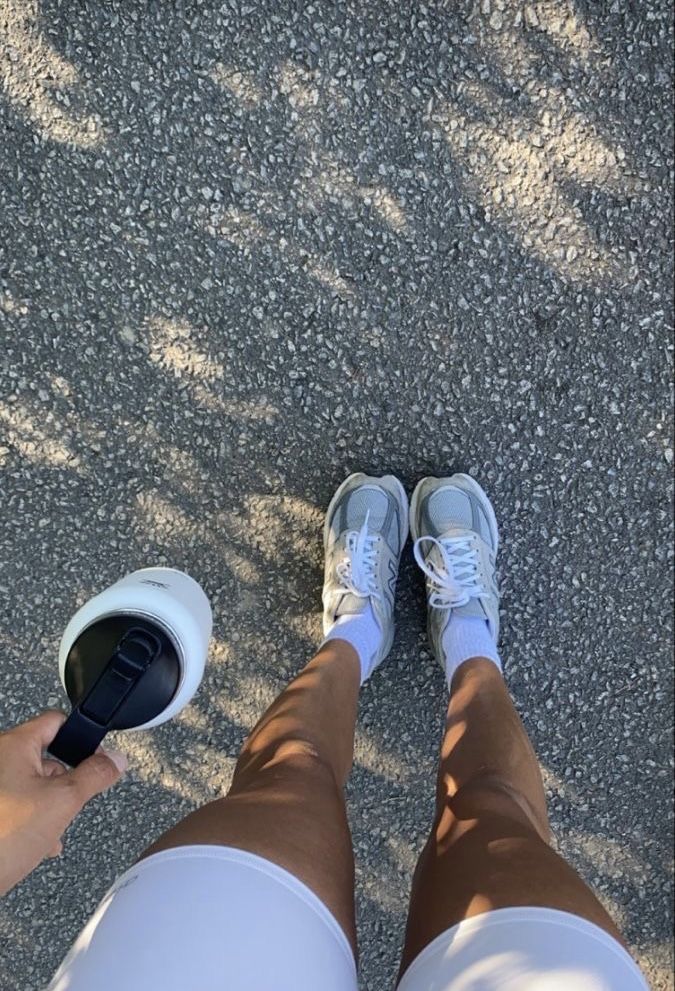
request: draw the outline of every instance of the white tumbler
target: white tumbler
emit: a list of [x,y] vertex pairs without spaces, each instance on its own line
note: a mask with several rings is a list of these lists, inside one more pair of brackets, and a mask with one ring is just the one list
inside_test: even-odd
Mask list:
[[176,715],[192,698],[202,679],[212,627],[212,615],[207,597],[197,582],[182,571],[164,567],[142,569],[125,577],[90,600],[72,617],[63,634],[59,652],[59,675],[74,708],[48,750],[53,755],[73,767],[92,753],[110,729],[145,729],[157,725]]

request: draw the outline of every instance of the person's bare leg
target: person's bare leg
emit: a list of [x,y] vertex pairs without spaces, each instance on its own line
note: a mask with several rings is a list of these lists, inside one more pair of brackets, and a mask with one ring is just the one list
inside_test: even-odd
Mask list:
[[228,795],[194,812],[156,841],[143,856],[174,847],[192,844],[216,844],[240,848],[269,859],[294,874],[319,896],[341,925],[356,952],[353,882],[354,872],[352,845],[342,790],[352,765],[353,741],[361,670],[355,649],[343,640],[329,641],[271,706],[252,732],[242,749]]
[[186,844],[216,844],[236,847],[258,854],[288,870],[314,891],[340,923],[356,952],[354,905],[354,862],[343,791],[352,763],[354,733],[359,686],[386,657],[392,644],[395,583],[402,549],[408,529],[408,502],[402,484],[392,476],[374,477],[355,472],[338,487],[328,508],[324,530],[325,570],[323,593],[325,641],[319,652],[269,709],[248,738],[237,764],[229,794],[190,815],[162,837],[144,855]]
[[497,666],[486,658],[473,658],[461,664],[454,675],[438,775],[436,812],[432,830],[415,870],[401,975],[420,951],[438,935],[464,919],[489,910],[515,906],[542,906],[569,912],[590,920],[621,941],[615,925],[599,901],[571,867],[551,849],[545,796],[537,759]]

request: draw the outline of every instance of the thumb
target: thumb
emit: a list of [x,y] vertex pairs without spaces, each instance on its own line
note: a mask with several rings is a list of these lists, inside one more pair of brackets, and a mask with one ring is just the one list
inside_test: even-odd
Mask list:
[[68,774],[55,780],[64,782],[69,778],[68,785],[74,789],[82,806],[94,796],[106,790],[119,780],[127,766],[127,759],[125,755],[115,750],[106,751],[100,749],[81,763]]

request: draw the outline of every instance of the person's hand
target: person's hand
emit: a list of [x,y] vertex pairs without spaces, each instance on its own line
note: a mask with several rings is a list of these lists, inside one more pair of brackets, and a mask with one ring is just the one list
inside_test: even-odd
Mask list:
[[43,752],[52,741],[65,718],[62,712],[48,711],[28,721],[0,734],[0,895],[5,893],[47,857],[58,856],[62,849],[61,837],[68,825],[89,799],[113,785],[121,776],[128,762],[120,752],[99,750],[71,771],[56,760],[44,757]]

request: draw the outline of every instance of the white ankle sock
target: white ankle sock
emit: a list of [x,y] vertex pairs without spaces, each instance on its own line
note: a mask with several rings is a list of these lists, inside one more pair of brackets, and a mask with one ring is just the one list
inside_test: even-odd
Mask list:
[[361,612],[338,617],[322,644],[334,639],[342,639],[349,643],[354,649],[358,655],[361,668],[361,685],[370,676],[375,666],[374,661],[382,640],[382,635],[369,601]]
[[447,681],[450,688],[454,673],[462,662],[472,657],[485,657],[494,662],[498,669],[502,672],[502,666],[498,651],[487,624],[482,618],[453,615],[450,620],[442,636],[442,647],[444,655],[444,664]]

